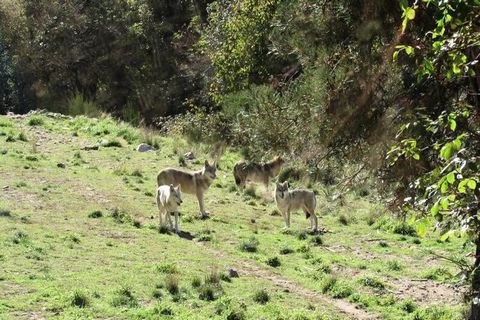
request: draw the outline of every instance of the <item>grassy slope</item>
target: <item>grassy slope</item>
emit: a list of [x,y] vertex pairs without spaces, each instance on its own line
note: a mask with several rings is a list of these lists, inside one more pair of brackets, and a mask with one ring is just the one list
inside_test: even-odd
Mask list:
[[[160,168],[176,165],[179,154],[192,150],[201,161],[207,158],[208,146],[191,146],[181,139],[147,135],[159,148],[158,152],[136,153],[133,146],[146,138],[144,132],[108,119],[53,119],[41,116],[13,120],[0,116],[0,214],[0,318],[34,318],[43,316],[65,318],[155,318],[159,315],[182,319],[225,318],[235,312],[243,312],[247,318],[286,319],[325,319],[352,316],[348,309],[339,310],[323,297],[333,297],[386,319],[459,319],[462,308],[452,283],[456,268],[448,262],[432,258],[428,250],[448,256],[467,253],[469,248],[462,249],[460,240],[439,244],[434,236],[423,239],[395,234],[388,229],[395,222],[375,213],[381,209],[372,196],[347,195],[344,203],[331,202],[319,195],[320,224],[331,231],[320,238],[303,233],[309,223],[301,214],[294,215],[290,232],[282,231],[282,217],[272,215],[274,206],[269,195],[251,196],[237,192],[230,171],[239,156],[227,151],[220,160],[219,178],[206,195],[206,206],[213,218],[204,221],[195,219],[198,213],[196,199],[186,194],[179,228],[195,235],[193,241],[157,232],[154,196],[156,174]],[[199,299],[199,289],[192,287],[191,280],[196,277],[203,278],[213,270],[223,271],[232,266],[241,274],[241,278],[220,282],[224,293],[213,302]],[[102,147],[98,150],[86,151],[82,147],[96,144],[101,137],[120,140],[124,147]],[[172,296],[165,287],[170,267],[175,266],[174,275],[179,281],[180,293]],[[239,250],[240,245],[252,237],[259,240],[258,252],[250,253]],[[253,294],[263,288],[271,295],[267,304],[254,303]],[[88,297],[89,306],[80,309],[71,303],[75,294]],[[116,208],[127,217],[120,222],[111,217]],[[281,264],[276,268],[269,266],[265,261],[276,256]],[[96,219],[87,216],[98,209],[104,215]],[[198,161],[188,165],[194,169],[202,167]],[[346,217],[348,225],[340,223],[339,216]],[[289,254],[280,254],[281,249],[291,249]],[[18,138],[22,132],[28,142]],[[57,167],[58,163],[66,164],[65,168]]]

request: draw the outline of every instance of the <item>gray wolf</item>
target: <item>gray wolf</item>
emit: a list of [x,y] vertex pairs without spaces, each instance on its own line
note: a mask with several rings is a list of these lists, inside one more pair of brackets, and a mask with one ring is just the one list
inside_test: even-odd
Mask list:
[[311,191],[303,189],[289,190],[287,182],[282,183],[276,183],[275,198],[276,203],[285,221],[285,227],[290,228],[290,213],[299,209],[303,209],[307,219],[310,218],[311,226],[311,230],[314,232],[318,231],[318,219],[314,212],[316,207],[316,199],[315,194]]
[[187,172],[172,168],[167,168],[160,171],[157,177],[157,186],[174,184],[172,185],[180,185],[183,193],[196,195],[199,205],[202,218],[208,217],[208,213],[205,211],[204,204],[204,194],[208,189],[211,184],[216,177],[217,162],[214,162],[211,166],[206,160],[204,166],[201,170],[193,172]]
[[247,180],[264,183],[267,191],[270,179],[276,177],[279,173],[282,165],[284,161],[280,156],[276,156],[272,160],[265,163],[259,163],[243,161],[244,160],[240,161],[235,164],[233,172],[236,184],[238,186],[242,188],[245,187]]
[[174,212],[175,216],[175,229],[176,233],[179,233],[178,222],[178,206],[182,205],[181,190],[181,186],[174,187],[172,183],[170,186],[166,185],[162,185],[157,188],[156,199],[157,204],[159,211],[159,226],[163,225],[162,224],[162,215],[165,215],[165,223],[168,220],[171,229],[173,229],[171,218],[171,213]]

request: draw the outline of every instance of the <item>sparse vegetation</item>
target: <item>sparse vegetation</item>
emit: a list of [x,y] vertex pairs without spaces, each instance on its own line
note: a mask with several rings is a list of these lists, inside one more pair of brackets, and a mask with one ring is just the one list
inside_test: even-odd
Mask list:
[[261,290],[256,291],[254,295],[253,296],[253,301],[254,301],[260,304],[265,304],[270,301],[270,296],[266,290],[265,289],[261,289]]
[[240,250],[246,252],[253,252],[251,253],[257,252],[257,250],[259,243],[258,239],[254,237],[252,237],[247,240],[243,240],[240,244]]

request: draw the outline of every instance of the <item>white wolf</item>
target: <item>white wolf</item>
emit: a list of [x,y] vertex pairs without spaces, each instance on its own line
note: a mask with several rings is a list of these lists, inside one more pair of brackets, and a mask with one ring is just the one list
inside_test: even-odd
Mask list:
[[316,205],[316,201],[315,194],[311,191],[302,189],[290,190],[288,188],[288,181],[283,183],[276,183],[275,198],[278,209],[280,210],[285,221],[285,225],[288,229],[290,226],[290,213],[299,209],[303,209],[307,219],[310,218],[311,226],[311,230],[314,232],[318,231],[318,219],[314,212]]
[[175,229],[176,233],[179,233],[178,222],[178,208],[182,203],[181,193],[181,189],[180,185],[175,187],[171,184],[170,186],[166,185],[163,185],[157,188],[156,199],[157,204],[159,211],[159,226],[162,226],[162,215],[165,215],[165,223],[168,220],[169,225],[172,230],[173,228],[171,217],[171,213],[174,212],[175,216]]

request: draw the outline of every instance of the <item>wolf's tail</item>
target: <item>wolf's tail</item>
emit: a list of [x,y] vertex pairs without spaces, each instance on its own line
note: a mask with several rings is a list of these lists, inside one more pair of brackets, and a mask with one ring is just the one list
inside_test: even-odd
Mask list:
[[233,171],[234,176],[236,185],[239,186],[240,186],[242,180],[239,174],[239,166],[240,166],[239,164],[235,164]]

